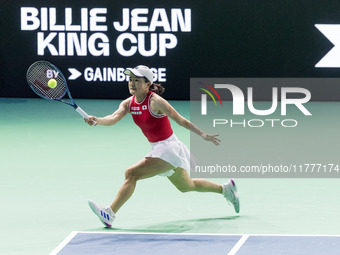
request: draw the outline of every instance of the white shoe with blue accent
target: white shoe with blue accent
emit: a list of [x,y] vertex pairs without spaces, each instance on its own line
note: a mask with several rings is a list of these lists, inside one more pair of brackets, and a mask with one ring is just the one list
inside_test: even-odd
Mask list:
[[88,203],[93,212],[97,215],[100,220],[106,227],[110,228],[112,227],[112,223],[115,218],[115,214],[110,207],[105,207],[98,205],[91,200],[89,200]]
[[222,192],[223,196],[227,199],[228,202],[232,204],[236,213],[239,213],[240,209],[240,204],[236,185],[234,180],[232,179],[229,180],[229,181],[223,184],[222,185]]

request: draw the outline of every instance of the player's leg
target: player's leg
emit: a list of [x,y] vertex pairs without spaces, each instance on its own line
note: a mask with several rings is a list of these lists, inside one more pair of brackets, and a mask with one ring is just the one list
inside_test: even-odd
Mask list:
[[159,158],[152,158],[146,157],[137,163],[128,168],[125,173],[125,180],[112,204],[110,206],[113,212],[116,213],[126,201],[130,198],[134,191],[136,186],[137,181],[142,179],[149,178],[154,176],[168,171],[174,168],[173,166],[167,162]]
[[182,192],[196,191],[201,192],[209,192],[222,193],[222,186],[220,185],[204,179],[191,179],[187,171],[181,168],[178,168],[174,169],[175,172],[172,176],[168,177],[168,178],[176,188]]
[[182,192],[196,191],[201,192],[213,192],[222,194],[226,198],[228,202],[232,204],[235,210],[235,212],[239,213],[240,207],[239,199],[237,191],[236,185],[233,179],[231,179],[222,185],[219,185],[210,181],[203,179],[191,179],[189,175],[185,169],[178,168],[173,170],[176,172],[168,178],[176,187],[176,188]]

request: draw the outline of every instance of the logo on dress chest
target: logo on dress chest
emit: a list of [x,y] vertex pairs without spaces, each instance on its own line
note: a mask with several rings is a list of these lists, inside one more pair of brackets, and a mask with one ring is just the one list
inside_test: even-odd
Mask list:
[[141,109],[142,110],[147,110],[147,105],[142,105],[142,107],[138,106],[132,106],[131,109],[131,114],[136,115],[141,115],[142,113]]

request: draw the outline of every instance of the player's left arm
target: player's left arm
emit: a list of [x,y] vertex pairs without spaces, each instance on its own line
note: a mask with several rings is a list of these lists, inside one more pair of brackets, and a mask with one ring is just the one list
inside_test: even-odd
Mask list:
[[177,123],[181,126],[184,127],[189,130],[192,131],[200,136],[205,140],[212,142],[216,145],[219,145],[220,141],[220,140],[216,137],[220,135],[216,134],[213,135],[209,134],[208,134],[203,131],[193,123],[188,120],[178,113],[170,104],[170,103],[160,96],[154,94],[151,99],[150,103],[152,111],[158,114],[164,114],[166,115]]

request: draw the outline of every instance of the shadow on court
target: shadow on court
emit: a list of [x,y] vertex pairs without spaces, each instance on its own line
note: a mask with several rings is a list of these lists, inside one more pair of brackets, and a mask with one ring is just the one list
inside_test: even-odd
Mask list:
[[183,233],[188,231],[192,231],[197,229],[208,228],[205,226],[209,225],[210,228],[218,228],[222,223],[225,224],[225,221],[232,221],[237,220],[241,216],[229,216],[231,217],[208,218],[195,219],[171,221],[167,222],[149,225],[140,226],[139,228],[108,228],[102,227],[104,228],[89,229],[85,231],[102,231],[103,229],[107,231],[132,232],[141,232],[164,233]]

